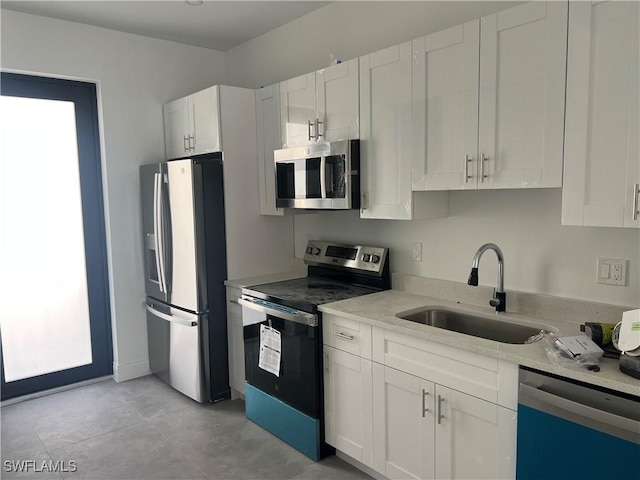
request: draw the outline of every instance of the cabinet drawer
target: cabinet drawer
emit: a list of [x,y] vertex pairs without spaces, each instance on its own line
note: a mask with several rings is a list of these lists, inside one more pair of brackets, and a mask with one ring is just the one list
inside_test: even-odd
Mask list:
[[415,375],[419,377],[503,406],[516,411],[517,405],[518,365],[502,360],[413,337],[399,333],[374,327],[372,335],[373,361]]
[[362,323],[358,321],[345,318],[329,314],[323,314],[322,320],[323,328],[323,343],[338,349],[361,357],[367,359],[371,359],[371,325]]

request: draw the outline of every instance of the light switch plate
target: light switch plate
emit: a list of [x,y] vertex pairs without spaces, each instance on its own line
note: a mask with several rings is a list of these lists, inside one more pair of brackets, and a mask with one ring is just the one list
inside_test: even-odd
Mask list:
[[618,286],[627,286],[627,268],[628,260],[624,259],[600,257],[597,260],[597,268],[596,279],[597,283]]

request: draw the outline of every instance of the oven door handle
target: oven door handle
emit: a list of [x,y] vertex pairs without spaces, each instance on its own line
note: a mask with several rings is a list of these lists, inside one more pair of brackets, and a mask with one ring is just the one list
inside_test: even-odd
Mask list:
[[272,308],[266,305],[267,302],[261,301],[257,302],[253,299],[249,297],[244,296],[238,299],[238,303],[245,307],[253,310],[297,323],[314,327],[318,327],[318,317],[316,315],[301,311],[287,308],[287,311],[282,310],[276,305]]

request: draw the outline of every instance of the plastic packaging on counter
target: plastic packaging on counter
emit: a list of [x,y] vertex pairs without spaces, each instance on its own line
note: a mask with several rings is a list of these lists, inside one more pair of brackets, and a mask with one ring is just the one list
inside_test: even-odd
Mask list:
[[543,343],[547,356],[554,364],[565,367],[578,367],[582,366],[589,367],[597,367],[600,359],[603,355],[603,350],[588,337],[584,334],[575,336],[557,337],[550,333],[546,333],[543,338]]

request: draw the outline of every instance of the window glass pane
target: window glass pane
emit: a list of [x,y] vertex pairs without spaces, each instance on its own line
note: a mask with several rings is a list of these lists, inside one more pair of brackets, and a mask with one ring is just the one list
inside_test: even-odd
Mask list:
[[5,380],[9,382],[79,366],[90,364],[92,360],[78,161],[74,106],[72,102],[0,96],[0,266],[0,322]]

